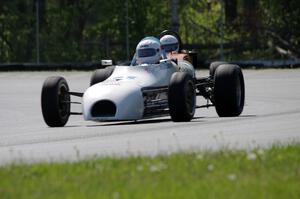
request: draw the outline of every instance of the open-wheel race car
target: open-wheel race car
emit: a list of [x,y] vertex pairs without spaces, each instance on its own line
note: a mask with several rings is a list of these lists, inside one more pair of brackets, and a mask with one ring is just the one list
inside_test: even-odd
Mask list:
[[[195,109],[200,108],[214,106],[219,117],[228,117],[239,116],[243,111],[245,96],[245,90],[243,74],[241,68],[237,65],[229,64],[225,62],[214,62],[210,65],[208,77],[196,77],[194,68],[197,64],[197,54],[181,49],[181,40],[177,33],[169,30],[165,30],[157,37],[147,37],[140,41],[137,46],[135,54],[129,66],[109,66],[105,68],[96,70],[93,74],[90,81],[90,87],[83,93],[75,92],[71,92],[65,78],[58,76],[47,78],[43,85],[41,96],[41,103],[43,118],[47,125],[51,127],[60,127],[66,124],[70,115],[77,114],[83,114],[84,120],[101,121],[134,121],[144,119],[170,115],[173,122],[182,122],[189,121],[194,118]],[[82,113],[71,112],[71,96],[82,97]],[[196,96],[201,96],[205,98],[207,103],[200,106],[196,104]]]

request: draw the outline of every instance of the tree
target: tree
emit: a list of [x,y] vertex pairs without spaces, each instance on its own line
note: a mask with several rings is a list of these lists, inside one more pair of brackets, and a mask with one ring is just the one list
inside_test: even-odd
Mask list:
[[225,6],[225,19],[227,24],[230,24],[234,22],[237,17],[237,0],[224,0]]
[[130,58],[134,53],[135,47],[140,40],[146,36],[158,35],[162,30],[169,29],[179,30],[183,43],[198,46],[200,54],[203,59],[217,59],[220,55],[220,43],[224,44],[224,52],[227,59],[284,58],[300,58],[300,4],[299,0],[291,0],[287,1],[281,0],[223,0],[225,13],[225,23],[223,23],[224,17],[220,0],[170,0],[166,1],[156,0],[128,0],[128,27],[126,17],[126,1],[122,0],[98,1],[90,0],[38,0],[32,1],[16,0],[12,1],[2,0],[0,4],[0,62],[35,62],[36,58],[36,11],[35,2],[39,1],[40,51],[41,62],[78,62],[97,61],[102,58],[112,58],[116,60],[124,60],[128,57],[126,51],[126,26],[129,31],[128,37],[130,53]]

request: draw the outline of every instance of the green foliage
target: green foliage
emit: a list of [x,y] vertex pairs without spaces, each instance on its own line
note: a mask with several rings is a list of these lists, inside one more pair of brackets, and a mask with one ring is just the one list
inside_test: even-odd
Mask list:
[[184,43],[193,43],[210,44],[218,41],[220,37],[220,33],[219,26],[221,22],[221,11],[220,13],[221,7],[219,1],[204,0],[204,1],[191,0],[190,3],[183,2],[180,8],[180,17],[181,21],[180,34],[182,35],[182,39]]
[[34,25],[33,16],[30,14],[31,10],[27,3],[21,0],[11,1],[6,0],[2,1],[1,0],[0,13],[0,62],[7,61],[13,61],[18,62],[23,61],[22,58],[27,57],[31,57],[32,51],[34,48],[34,42],[33,44],[34,36],[32,31],[33,23]]
[[300,194],[300,144],[286,146],[274,146],[269,149],[257,149],[249,151],[241,150],[222,150],[215,152],[184,153],[151,157],[104,158],[88,160],[72,163],[44,163],[29,165],[12,165],[0,167],[0,194],[2,198],[109,198],[221,198],[246,198],[299,198]]
[[[40,0],[32,1],[16,0],[12,1],[2,0],[0,4],[0,62],[35,62],[37,54],[36,41],[36,2],[39,1],[40,51],[41,62],[80,62],[97,61],[104,58],[112,58],[116,60],[126,60],[126,1],[120,0],[101,1],[87,0]],[[179,22],[179,32],[184,43],[191,44],[200,44],[201,48],[197,50],[203,59],[218,59],[220,55],[220,43],[224,44],[224,54],[226,59],[236,59],[293,58],[300,57],[300,19],[300,4],[298,0],[285,1],[281,0],[263,0],[259,1],[235,0],[224,0],[225,4],[235,5],[228,8],[237,10],[224,11],[220,0],[179,0],[178,14]],[[171,0],[167,1],[153,0],[128,0],[128,14],[129,44],[130,56],[132,56],[139,40],[148,35],[157,35],[163,30],[171,28]],[[237,14],[230,15],[230,21],[226,17],[228,12]]]
[[268,32],[268,36],[272,41],[271,45],[275,48],[277,44],[280,47],[286,48],[289,47],[288,50],[290,50],[292,55],[299,58],[300,56],[300,19],[299,21],[300,15],[300,1],[293,0],[291,1],[278,0],[270,1],[264,0],[261,4],[262,11],[265,17],[263,19],[264,27]]

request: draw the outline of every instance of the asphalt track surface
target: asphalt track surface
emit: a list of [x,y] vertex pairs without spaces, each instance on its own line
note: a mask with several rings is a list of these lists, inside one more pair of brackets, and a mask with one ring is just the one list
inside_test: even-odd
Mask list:
[[[250,149],[257,146],[268,147],[275,143],[287,144],[293,142],[300,142],[300,69],[272,70],[244,70],[246,89],[246,104],[241,117],[222,118],[218,117],[214,108],[204,109],[198,109],[192,122],[178,123],[172,122],[169,117],[133,122],[100,123],[84,121],[82,116],[71,116],[66,126],[62,128],[48,128],[43,120],[40,105],[40,95],[43,82],[48,76],[60,75],[66,77],[72,91],[83,91],[88,87],[91,72],[0,72],[0,165],[10,163],[50,161],[71,161],[99,156],[153,155],[183,151],[213,150],[226,147],[233,148],[243,148]],[[208,71],[198,71],[199,76],[205,75]],[[75,105],[75,111],[81,111],[80,105]],[[205,103],[199,96],[198,104]]]

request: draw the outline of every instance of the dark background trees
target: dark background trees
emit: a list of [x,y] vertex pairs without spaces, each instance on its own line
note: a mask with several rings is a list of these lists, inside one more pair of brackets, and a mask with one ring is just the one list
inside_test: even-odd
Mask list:
[[[193,44],[204,60],[211,59],[219,59],[222,55],[227,59],[283,59],[300,57],[300,2],[296,0],[287,1],[283,0],[194,0],[155,0],[151,1],[145,0],[112,0],[108,1],[78,0],[2,0],[0,4],[0,62],[36,62],[38,55],[41,62],[80,62],[97,61],[103,58],[112,58],[118,60],[125,60],[133,54],[138,41],[148,35],[156,35],[165,29],[178,29],[184,44]],[[37,21],[39,26],[39,35],[37,40]],[[39,41],[39,56],[37,52],[37,41]],[[38,21],[36,13],[38,5],[39,10]]]

